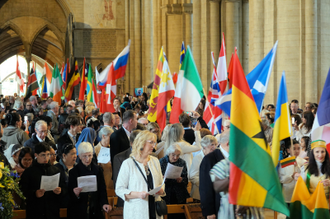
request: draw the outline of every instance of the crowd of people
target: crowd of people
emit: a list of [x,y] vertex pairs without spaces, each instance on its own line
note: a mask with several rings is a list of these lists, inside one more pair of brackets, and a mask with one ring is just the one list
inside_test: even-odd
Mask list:
[[[188,197],[193,198],[193,203],[200,203],[203,216],[208,219],[217,218],[231,219],[238,215],[244,215],[248,218],[263,218],[262,209],[255,208],[237,207],[228,203],[229,174],[229,155],[230,120],[224,120],[222,133],[213,136],[202,117],[206,99],[202,99],[196,110],[189,114],[185,112],[179,116],[180,123],[169,124],[161,131],[158,124],[147,120],[149,106],[148,95],[144,93],[139,98],[133,97],[128,94],[114,99],[115,112],[100,113],[93,103],[80,100],[64,102],[60,105],[51,98],[42,99],[35,95],[27,99],[11,96],[0,95],[1,107],[1,120],[0,161],[13,170],[16,170],[20,177],[19,185],[26,199],[16,201],[26,212],[26,218],[59,218],[59,208],[67,208],[68,218],[103,218],[103,213],[113,210],[107,199],[107,189],[113,189],[118,197],[117,207],[124,207],[123,218],[162,218],[164,213],[164,204],[185,204]],[[292,120],[293,136],[281,142],[280,160],[293,156],[297,159],[295,164],[277,169],[282,186],[284,197],[289,206],[296,181],[301,176],[305,180],[310,192],[314,191],[319,181],[324,184],[327,199],[329,198],[330,174],[329,156],[323,140],[311,142],[311,131],[318,104],[306,103],[304,110],[299,109],[298,100],[293,100],[290,105]],[[271,147],[275,114],[275,106],[271,104],[263,108],[261,114],[262,126],[268,143]],[[46,191],[40,187],[42,176],[50,176],[60,173],[59,186],[52,191]],[[97,191],[84,192],[78,185],[78,178],[84,176],[96,176]],[[169,164],[182,168],[181,176],[175,179],[164,179],[163,177]],[[99,156],[104,149],[109,149],[109,163],[99,162]],[[180,214],[170,214],[169,218],[185,218]],[[159,189],[154,195],[148,193],[155,188]],[[187,188],[189,181],[192,185],[190,194]]]

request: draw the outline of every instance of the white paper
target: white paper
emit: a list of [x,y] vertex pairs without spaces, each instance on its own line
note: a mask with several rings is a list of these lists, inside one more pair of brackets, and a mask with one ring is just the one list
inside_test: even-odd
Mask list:
[[181,172],[182,174],[183,167],[178,167],[173,165],[169,163],[167,164],[167,168],[164,175],[164,179],[176,179],[180,177],[181,177]]
[[46,191],[52,191],[58,187],[59,187],[60,173],[50,176],[41,175],[43,176],[41,178],[40,189],[44,189]]
[[154,195],[158,192],[160,192],[158,191],[162,188],[163,184],[161,185],[158,187],[157,187],[154,189],[148,192],[149,195]]
[[78,177],[77,179],[78,187],[81,188],[82,188],[82,192],[93,192],[97,191],[97,182],[96,175],[89,175],[87,176]]
[[100,151],[97,158],[97,162],[99,163],[106,164],[110,162],[110,148],[105,147],[101,147]]

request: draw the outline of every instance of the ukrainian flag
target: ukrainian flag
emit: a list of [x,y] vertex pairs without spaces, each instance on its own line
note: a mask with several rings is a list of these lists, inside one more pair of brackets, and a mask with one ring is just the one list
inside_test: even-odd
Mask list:
[[280,141],[287,138],[291,136],[291,127],[290,118],[289,107],[287,91],[286,85],[285,72],[283,71],[279,89],[278,97],[276,107],[273,135],[272,144],[272,155],[274,166],[277,166],[279,159],[280,145]]

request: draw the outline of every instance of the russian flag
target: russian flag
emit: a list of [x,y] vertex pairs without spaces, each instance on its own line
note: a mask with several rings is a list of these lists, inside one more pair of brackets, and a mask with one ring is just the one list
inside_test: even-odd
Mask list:
[[311,137],[313,141],[316,140],[322,140],[326,141],[327,147],[327,151],[330,152],[330,100],[330,68],[324,86],[319,104],[312,129]]
[[113,70],[114,80],[124,77],[127,64],[130,50],[130,41],[129,39],[128,44],[116,58],[99,74],[97,76],[97,85],[99,88],[100,89],[104,89],[106,85],[108,77],[109,72]]

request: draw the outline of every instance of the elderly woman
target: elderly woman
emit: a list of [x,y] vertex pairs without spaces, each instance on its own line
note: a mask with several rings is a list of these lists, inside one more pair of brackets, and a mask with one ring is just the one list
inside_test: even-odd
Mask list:
[[[89,127],[87,127],[82,130],[82,131],[75,146],[77,150],[78,155],[79,153],[78,146],[83,142],[88,142],[92,145],[93,151],[93,158],[92,162],[95,164],[97,164],[97,160],[94,148],[94,144],[96,137],[96,133],[94,129]],[[77,160],[78,162],[80,158],[80,157],[78,157]]]
[[215,150],[218,144],[217,140],[214,136],[210,135],[205,135],[201,141],[201,143],[202,149],[199,154],[196,155],[193,159],[192,164],[190,169],[189,180],[191,181],[192,185],[191,193],[190,194],[192,198],[196,201],[196,200],[200,200],[199,187],[199,175],[200,165],[205,155],[206,155]]
[[148,194],[149,191],[161,185],[163,180],[160,164],[157,158],[150,156],[157,142],[157,138],[155,134],[145,130],[140,132],[135,139],[132,146],[132,152],[129,158],[125,160],[121,166],[116,183],[116,194],[125,201],[124,206],[124,219],[128,219],[133,218],[137,219],[154,218],[158,219],[163,218],[162,215],[158,215],[155,206],[157,201],[161,201],[161,195],[164,195],[164,184],[161,188],[154,196]]
[[[68,187],[69,176],[69,172],[76,164],[77,154],[75,146],[72,144],[69,143],[64,145],[62,157],[57,164],[54,165],[60,170],[64,177],[65,178],[66,188]],[[63,198],[61,203],[61,207],[63,208],[67,208],[69,199],[69,195],[67,192],[63,194]],[[68,189],[65,190],[68,191]]]
[[[111,208],[108,203],[106,187],[102,170],[99,166],[92,163],[93,153],[93,149],[92,145],[88,142],[81,142],[78,147],[78,152],[80,160],[76,166],[69,172],[69,178],[68,187],[69,191],[70,201],[68,205],[68,218],[95,219],[104,218],[102,211],[108,212]],[[97,187],[97,191],[93,192],[82,192],[82,188],[79,188],[77,182],[78,177],[85,176],[92,176],[96,176]]]
[[102,163],[98,162],[98,164],[102,167],[106,185],[107,190],[108,189],[114,189],[112,178],[112,162],[110,159],[110,137],[113,132],[112,128],[108,127],[104,127],[100,130],[99,134],[99,138],[102,140],[95,146],[95,151],[97,158],[102,148],[108,148],[109,152],[109,162],[107,163]]
[[183,140],[184,133],[184,129],[180,122],[172,125],[168,133],[164,148],[165,154],[167,150],[172,144],[176,143],[180,146],[181,150],[181,158],[186,162],[188,174],[191,166],[193,157],[192,152],[200,151],[202,149],[200,143],[201,140],[199,131],[195,131],[195,143],[196,144],[192,145],[187,142]]
[[169,163],[175,166],[182,167],[183,167],[183,169],[180,177],[176,179],[166,179],[165,184],[165,188],[166,196],[163,198],[166,202],[166,204],[185,204],[186,200],[189,196],[189,194],[187,190],[188,181],[188,177],[186,163],[183,159],[180,158],[181,153],[181,149],[179,145],[180,144],[174,143],[166,150],[166,156],[161,159],[160,160],[161,167],[163,175],[164,175],[168,164]]

